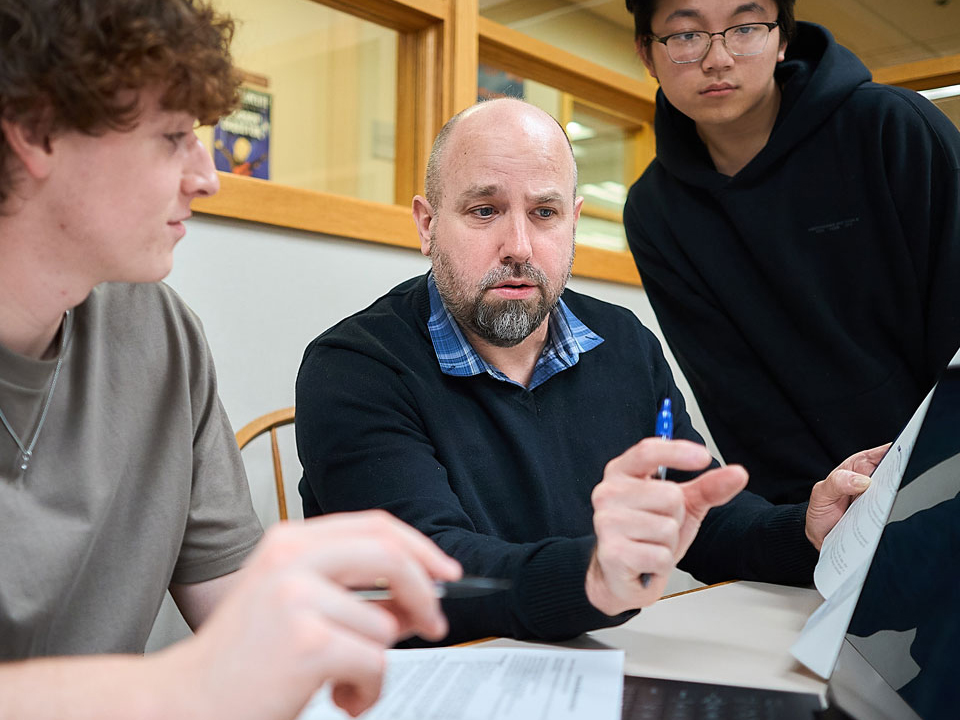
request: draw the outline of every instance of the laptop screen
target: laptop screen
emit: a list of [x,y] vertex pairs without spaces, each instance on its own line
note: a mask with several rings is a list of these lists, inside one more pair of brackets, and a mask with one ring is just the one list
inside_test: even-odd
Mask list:
[[919,433],[874,556],[849,627],[847,639],[873,667],[924,720],[955,719],[960,702],[960,679],[956,678],[960,649],[960,368],[952,367],[944,370]]

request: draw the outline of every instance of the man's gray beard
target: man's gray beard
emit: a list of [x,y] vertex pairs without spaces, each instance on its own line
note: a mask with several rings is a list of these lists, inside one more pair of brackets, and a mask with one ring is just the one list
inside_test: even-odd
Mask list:
[[474,331],[487,342],[500,347],[513,347],[528,337],[549,315],[556,303],[549,307],[542,291],[535,306],[529,307],[521,300],[505,300],[495,304],[487,303],[479,298],[473,304],[472,322]]
[[521,300],[506,300],[494,303],[484,302],[482,290],[471,295],[467,289],[460,286],[459,278],[453,277],[441,251],[433,254],[434,278],[439,293],[446,307],[459,324],[490,344],[501,347],[512,347],[520,343],[539,327],[557,304],[560,295],[548,299],[549,281],[543,273],[528,263],[505,265],[485,275],[480,284],[481,288],[511,278],[523,278],[536,282],[540,290],[540,295],[535,305],[530,306]]

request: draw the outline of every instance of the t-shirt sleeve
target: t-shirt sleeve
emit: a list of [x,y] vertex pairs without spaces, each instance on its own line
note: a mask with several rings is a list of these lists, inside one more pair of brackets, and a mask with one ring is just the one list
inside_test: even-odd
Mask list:
[[199,321],[188,309],[184,308],[182,335],[189,358],[190,396],[193,430],[193,464],[190,506],[180,551],[172,578],[173,583],[196,583],[216,578],[239,569],[262,535],[262,528],[253,508],[246,475],[234,433],[218,396],[216,374],[211,355]]

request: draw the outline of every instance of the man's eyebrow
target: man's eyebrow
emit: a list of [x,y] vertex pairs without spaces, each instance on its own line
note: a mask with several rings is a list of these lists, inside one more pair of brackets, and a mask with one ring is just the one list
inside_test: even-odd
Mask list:
[[755,2],[749,2],[741,5],[737,7],[733,14],[734,15],[753,12],[761,13],[765,10],[761,5]]
[[474,185],[469,187],[460,194],[457,198],[457,204],[464,205],[476,200],[487,199],[496,196],[500,191],[500,186],[493,184],[486,185]]
[[694,9],[685,8],[681,8],[671,13],[665,20],[665,22],[669,22],[675,19],[685,18],[702,19],[702,16],[700,12]]
[[[701,19],[703,17],[699,11],[689,8],[681,8],[671,13],[664,22],[670,22],[671,20],[683,18]],[[734,16],[741,14],[755,12],[762,13],[764,9],[759,3],[753,2],[740,4],[732,14]]]
[[560,192],[547,192],[533,197],[533,204],[539,205],[543,204],[544,205],[554,204],[563,201],[564,197]]

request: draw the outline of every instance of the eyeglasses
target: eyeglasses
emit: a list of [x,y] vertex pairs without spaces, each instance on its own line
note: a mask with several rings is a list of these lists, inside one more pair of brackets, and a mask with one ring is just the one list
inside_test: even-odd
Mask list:
[[668,56],[673,63],[680,64],[699,62],[706,56],[710,49],[714,36],[720,36],[727,51],[734,56],[747,56],[760,54],[764,49],[770,32],[778,26],[778,22],[760,22],[732,26],[721,32],[691,31],[676,33],[664,37],[650,36],[652,40],[665,45]]

